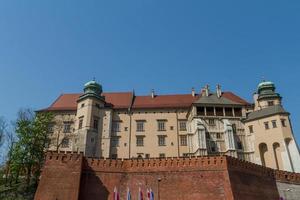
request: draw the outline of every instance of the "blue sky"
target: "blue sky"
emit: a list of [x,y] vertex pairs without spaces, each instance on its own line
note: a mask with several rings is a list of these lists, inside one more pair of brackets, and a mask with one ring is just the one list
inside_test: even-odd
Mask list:
[[263,76],[268,80],[274,81],[277,86],[278,92],[282,95],[285,108],[290,111],[296,137],[300,140],[300,92],[299,88],[300,62],[300,1],[294,1],[174,1],[154,0],[116,1],[99,1],[52,0],[50,1],[0,1],[0,89],[1,93],[0,104],[0,115],[10,120],[14,119],[19,108],[26,107],[37,109],[48,107],[61,93],[80,92],[84,83],[95,77],[103,86],[104,91],[130,91],[134,88],[137,94],[148,94],[153,87],[158,94],[175,93],[189,93],[193,86],[198,92],[207,82],[214,90],[216,84],[220,83],[223,89],[232,91],[252,102],[252,94]]

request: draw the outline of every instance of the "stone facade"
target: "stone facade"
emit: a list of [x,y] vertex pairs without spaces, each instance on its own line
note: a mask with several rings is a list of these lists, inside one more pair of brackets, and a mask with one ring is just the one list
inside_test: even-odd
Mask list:
[[102,86],[94,81],[86,83],[83,94],[63,94],[48,108],[40,112],[54,112],[55,118],[49,130],[51,141],[48,150],[82,152],[86,157],[105,158],[150,158],[228,155],[276,169],[296,172],[300,172],[300,158],[298,148],[293,134],[288,112],[283,109],[280,95],[276,93],[274,84],[270,82],[264,82],[260,84],[254,97],[254,104],[249,103],[231,92],[222,92],[219,85],[213,93],[208,86],[204,87],[199,94],[192,90],[191,94],[165,95],[156,95],[153,90],[149,96],[136,96],[134,92],[112,93],[102,93]]

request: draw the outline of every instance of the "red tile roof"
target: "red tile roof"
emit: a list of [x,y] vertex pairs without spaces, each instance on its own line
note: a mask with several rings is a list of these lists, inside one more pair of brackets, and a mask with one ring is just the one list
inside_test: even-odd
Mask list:
[[179,94],[175,95],[160,95],[156,96],[153,98],[150,96],[136,96],[133,104],[133,108],[166,108],[185,107],[190,107],[193,102],[199,97],[197,96],[194,97],[190,94]]
[[[150,96],[135,96],[132,108],[174,108],[178,107],[185,108],[190,107],[192,103],[196,100],[201,97],[197,95],[194,97],[190,94],[177,94],[173,95],[158,95],[153,98]],[[52,105],[48,108],[43,110],[52,111],[75,111],[77,108],[77,102],[78,98],[83,94],[78,92],[77,94],[64,94],[60,95]],[[112,105],[113,108],[129,108],[131,105],[133,94],[132,92],[119,92],[117,93],[103,93],[106,103]],[[235,102],[240,103],[238,104],[248,105],[249,103],[231,92],[223,92],[223,97]]]

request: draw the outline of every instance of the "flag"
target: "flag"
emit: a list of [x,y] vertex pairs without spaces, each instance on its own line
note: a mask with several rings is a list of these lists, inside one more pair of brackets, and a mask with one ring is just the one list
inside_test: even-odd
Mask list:
[[154,200],[154,193],[150,187],[150,200]]
[[147,189],[147,200],[150,200],[150,191],[151,190]]
[[139,187],[138,200],[145,200],[143,198],[143,194],[141,188]]
[[131,200],[131,196],[129,188],[127,188],[127,200]]
[[119,194],[116,187],[115,186],[114,191],[113,200],[120,200]]

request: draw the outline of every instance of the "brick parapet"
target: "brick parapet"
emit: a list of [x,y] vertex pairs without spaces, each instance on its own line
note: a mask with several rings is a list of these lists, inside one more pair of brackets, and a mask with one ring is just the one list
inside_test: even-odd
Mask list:
[[83,169],[86,170],[90,170],[102,172],[148,172],[155,171],[153,172],[162,171],[185,171],[208,170],[226,170],[227,168],[226,161],[226,157],[222,156],[215,156],[213,157],[201,157],[179,158],[167,158],[161,159],[157,158],[143,159],[99,159],[87,158],[84,160]]

